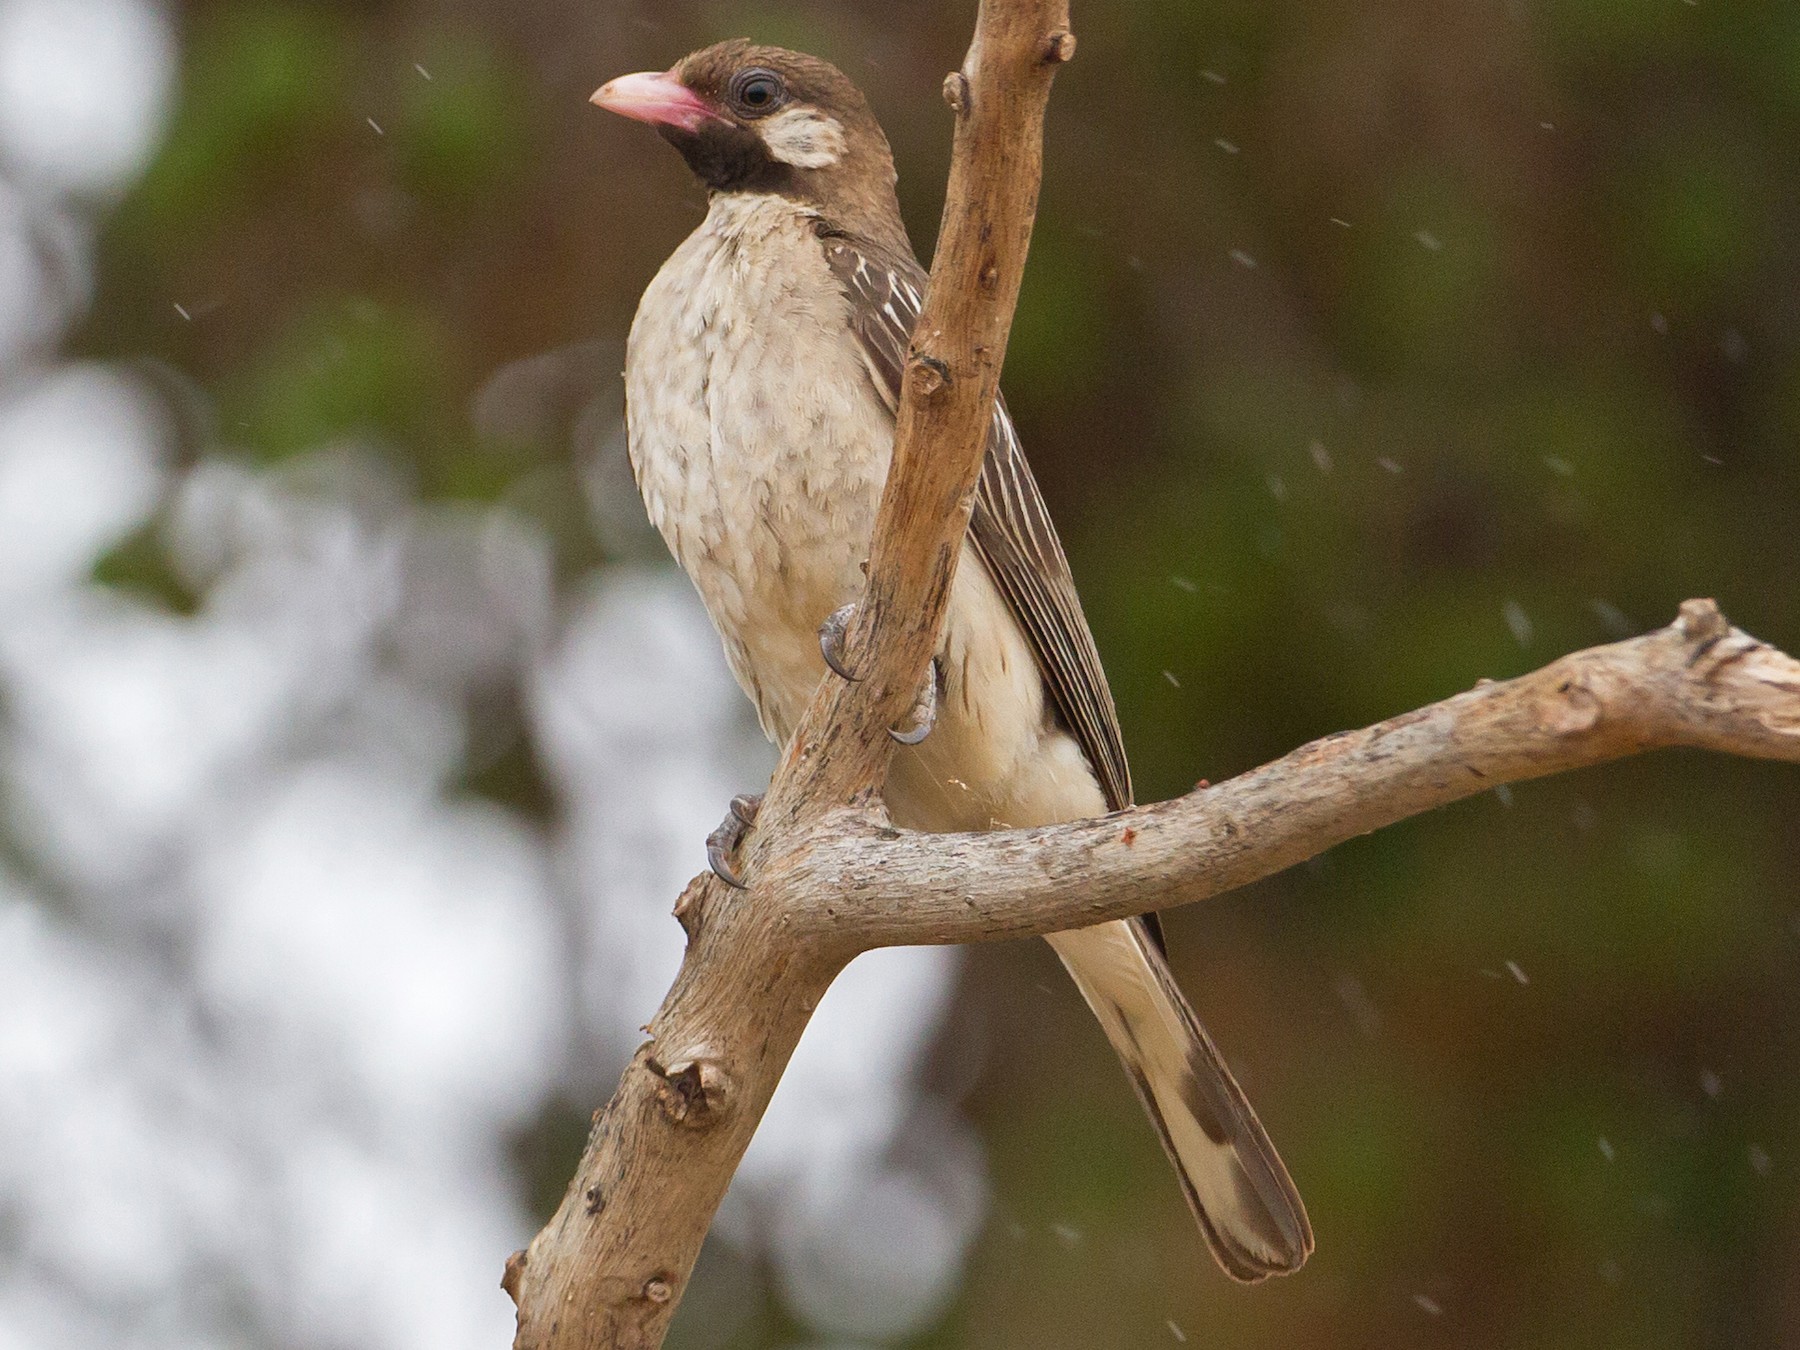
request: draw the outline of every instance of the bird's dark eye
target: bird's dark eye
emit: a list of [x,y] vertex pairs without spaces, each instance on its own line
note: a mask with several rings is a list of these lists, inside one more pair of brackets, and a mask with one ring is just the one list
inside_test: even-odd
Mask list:
[[730,99],[740,114],[750,117],[760,117],[774,111],[783,102],[786,90],[780,76],[766,69],[755,68],[738,73],[732,80],[729,92]]

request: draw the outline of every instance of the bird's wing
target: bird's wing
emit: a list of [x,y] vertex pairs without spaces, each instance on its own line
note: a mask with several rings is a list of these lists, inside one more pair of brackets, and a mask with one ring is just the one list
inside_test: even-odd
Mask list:
[[[1032,646],[1054,706],[1083,749],[1111,809],[1120,810],[1132,801],[1129,770],[1112,696],[1059,539],[1003,401],[997,397],[984,462],[976,492],[969,537]],[[926,274],[911,256],[896,256],[841,235],[827,235],[823,241],[828,261],[851,302],[851,325],[859,341],[875,388],[891,411],[897,406],[910,335],[920,313]]]

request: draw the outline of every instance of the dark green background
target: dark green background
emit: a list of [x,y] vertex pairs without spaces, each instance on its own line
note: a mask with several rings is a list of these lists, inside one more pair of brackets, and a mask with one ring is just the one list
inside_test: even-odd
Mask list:
[[[1118,699],[1141,798],[1152,799],[1587,645],[1667,622],[1683,597],[1713,595],[1752,633],[1800,649],[1800,268],[1800,6],[1789,0],[1123,0],[1075,6],[1080,49],[1054,96],[1042,211],[1007,370],[1006,392],[1065,537]],[[955,1307],[921,1347],[1124,1347],[1215,1346],[1774,1346],[1800,1343],[1800,1011],[1800,777],[1791,768],[1672,753],[1488,795],[1389,830],[1229,899],[1168,917],[1182,979],[1250,1089],[1311,1207],[1319,1251],[1302,1276],[1245,1292],[1215,1273],[1111,1055],[1039,943],[977,951],[945,1048],[946,1074],[979,1041],[985,1066],[967,1102],[990,1148],[994,1209]],[[741,32],[832,57],[868,91],[895,144],[914,239],[931,241],[950,134],[937,86],[965,47],[974,5],[447,0],[193,1],[183,6],[184,91],[161,156],[105,230],[99,298],[77,348],[165,363],[206,439],[268,462],[343,433],[377,432],[429,496],[510,501],[551,526],[570,582],[606,554],[582,508],[565,420],[482,438],[468,408],[492,370],[533,354],[622,335],[644,283],[703,208],[679,161],[646,132],[587,107],[594,85]],[[467,785],[527,812],[553,811],[523,742]],[[105,560],[104,577],[188,603],[146,537]],[[568,1120],[520,1144],[552,1197],[568,1172]],[[785,1343],[774,1307],[735,1346]]]

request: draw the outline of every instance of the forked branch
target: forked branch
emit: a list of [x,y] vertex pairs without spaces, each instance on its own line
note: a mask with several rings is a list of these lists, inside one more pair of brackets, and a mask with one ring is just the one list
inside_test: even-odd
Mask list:
[[1676,744],[1800,762],[1800,663],[1730,627],[1711,601],[1690,601],[1670,629],[1567,657],[1530,675],[1477,689],[1367,729],[1326,738],[1220,786],[1104,818],[1035,830],[969,835],[913,835],[888,828],[878,795],[892,745],[886,729],[904,719],[934,648],[964,534],[1035,211],[1043,114],[1054,69],[1073,54],[1066,0],[983,0],[966,64],[944,86],[958,124],[939,249],[905,377],[894,458],[872,542],[869,585],[848,640],[860,680],[825,679],[785,753],[745,851],[749,889],[730,893],[710,874],[693,881],[676,905],[690,942],[679,976],[594,1129],[560,1209],[529,1247],[509,1260],[503,1283],[517,1303],[520,1350],[651,1350],[660,1345],[717,1207],[816,1003],[849,958],[877,945],[975,941],[1045,933],[1213,896],[1282,869],[1351,837],[1498,785]]

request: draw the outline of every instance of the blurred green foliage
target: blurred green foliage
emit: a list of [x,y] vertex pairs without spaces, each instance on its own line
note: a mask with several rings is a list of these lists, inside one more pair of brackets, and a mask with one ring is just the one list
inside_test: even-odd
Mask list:
[[[1787,0],[1551,0],[1483,6],[1136,1],[1076,8],[1082,47],[1054,99],[1042,213],[1007,372],[1007,393],[1072,553],[1147,799],[1231,774],[1325,732],[1365,723],[1670,618],[1681,598],[1708,593],[1759,636],[1800,647],[1800,174],[1800,7]],[[1247,1293],[1215,1276],[1123,1079],[1042,950],[979,953],[958,1022],[991,1029],[990,1065],[969,1100],[992,1151],[995,1211],[955,1307],[917,1347],[1127,1347],[1188,1345],[1780,1346],[1800,1340],[1800,1012],[1800,782],[1773,767],[1672,754],[1492,794],[1384,832],[1169,925],[1193,997],[1248,1083],[1311,1205],[1320,1249],[1305,1275]],[[197,0],[186,7],[183,97],[158,161],[109,223],[87,349],[165,361],[205,391],[224,443],[261,462],[349,439],[373,445],[428,495],[507,503],[548,525],[571,583],[600,556],[574,478],[595,450],[562,415],[478,431],[470,407],[495,370],[623,331],[640,290],[701,205],[679,164],[643,129],[605,122],[583,100],[602,79],[743,31],[820,50],[867,88],[899,151],[909,223],[929,246],[949,130],[936,87],[967,41],[969,4],[733,0],[730,4]],[[517,737],[470,770],[467,785],[535,814],[552,809]],[[521,1149],[542,1203],[557,1195],[588,1104],[571,1104]],[[103,579],[191,605],[158,564],[153,530],[104,561]],[[797,1335],[771,1303],[731,1344],[785,1345]]]

